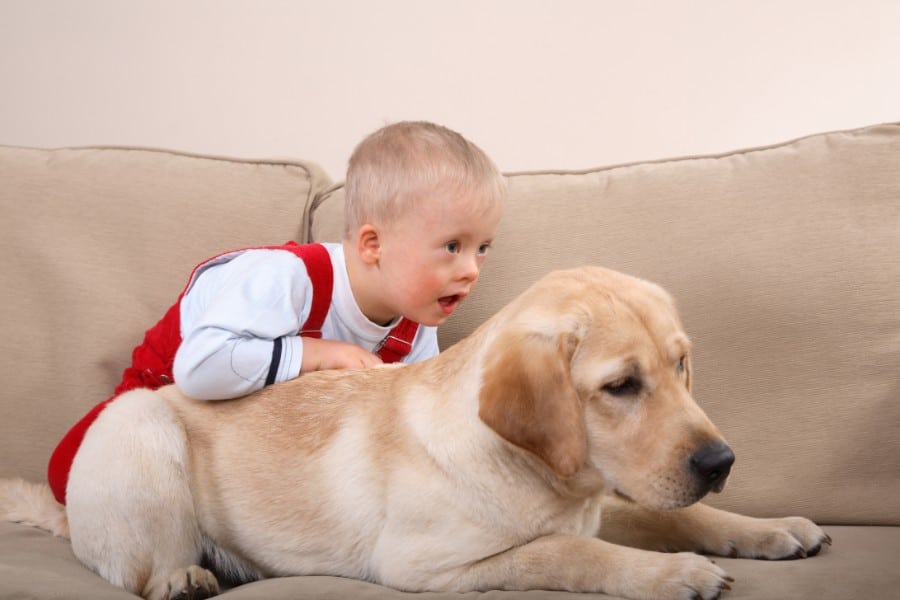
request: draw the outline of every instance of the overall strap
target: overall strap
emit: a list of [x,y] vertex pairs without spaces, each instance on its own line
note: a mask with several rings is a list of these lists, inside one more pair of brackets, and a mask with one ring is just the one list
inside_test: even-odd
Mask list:
[[412,348],[413,341],[418,330],[419,324],[404,317],[402,317],[399,323],[390,331],[388,335],[381,343],[376,352],[385,363],[389,363],[398,362],[408,355]]
[[299,244],[295,242],[289,242],[280,247],[293,253],[304,262],[307,272],[312,284],[313,295],[310,313],[300,330],[299,335],[314,338],[322,338],[322,327],[330,307],[333,289],[333,270],[330,256],[326,248],[321,244],[316,243],[306,244]]

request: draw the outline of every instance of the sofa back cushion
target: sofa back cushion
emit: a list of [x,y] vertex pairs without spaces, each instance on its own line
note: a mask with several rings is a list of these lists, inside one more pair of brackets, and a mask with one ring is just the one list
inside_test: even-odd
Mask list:
[[43,481],[48,457],[63,434],[91,407],[108,397],[130,360],[132,348],[142,340],[143,332],[157,321],[178,296],[195,264],[224,250],[307,238],[307,212],[313,196],[331,183],[321,170],[313,164],[289,161],[244,161],[139,149],[93,148],[48,150],[0,147],[0,253],[3,257],[3,285],[0,289],[3,334],[0,338],[0,477],[20,476]]
[[[454,343],[547,271],[585,264],[603,265],[658,282],[675,296],[694,346],[695,398],[725,433],[738,457],[725,494],[708,499],[716,505],[754,515],[804,514],[826,523],[900,523],[900,123],[813,136],[779,145],[724,154],[567,172],[520,173],[508,176],[509,199],[497,239],[475,292],[441,330],[442,346]],[[341,233],[343,193],[339,186],[317,200],[312,215],[312,235],[315,240],[337,240]]]

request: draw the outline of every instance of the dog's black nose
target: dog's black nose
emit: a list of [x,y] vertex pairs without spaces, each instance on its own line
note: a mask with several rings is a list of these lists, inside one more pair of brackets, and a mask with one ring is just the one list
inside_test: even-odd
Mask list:
[[696,452],[690,459],[690,467],[701,483],[718,493],[724,488],[725,483],[735,459],[735,455],[729,446],[723,442],[715,442],[705,446]]

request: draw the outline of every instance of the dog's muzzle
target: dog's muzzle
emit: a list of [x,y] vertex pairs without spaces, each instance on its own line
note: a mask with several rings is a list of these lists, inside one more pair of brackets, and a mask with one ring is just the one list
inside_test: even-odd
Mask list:
[[704,493],[711,491],[718,493],[724,489],[725,483],[735,459],[735,455],[728,445],[721,441],[710,443],[696,451],[690,458],[690,468],[700,486],[704,489]]

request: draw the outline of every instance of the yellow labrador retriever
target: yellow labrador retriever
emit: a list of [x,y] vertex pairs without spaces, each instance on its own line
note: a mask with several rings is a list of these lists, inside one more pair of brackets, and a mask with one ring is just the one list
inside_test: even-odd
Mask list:
[[[608,270],[589,267],[548,275],[458,344],[432,360],[410,366],[312,373],[235,401],[207,402],[186,399],[175,387],[127,392],[115,401],[91,427],[71,469],[66,514],[73,550],[80,560],[108,580],[148,599],[212,596],[220,590],[214,572],[231,581],[304,574],[335,575],[375,582],[403,590],[551,589],[602,592],[638,599],[716,599],[732,580],[714,562],[694,552],[769,559],[796,558],[814,554],[831,539],[817,526],[804,518],[755,519],[696,504],[708,491],[721,491],[735,456],[691,396],[690,344],[669,296],[656,285]],[[65,534],[66,522],[45,488],[17,482],[0,487],[5,517],[38,524]]]

